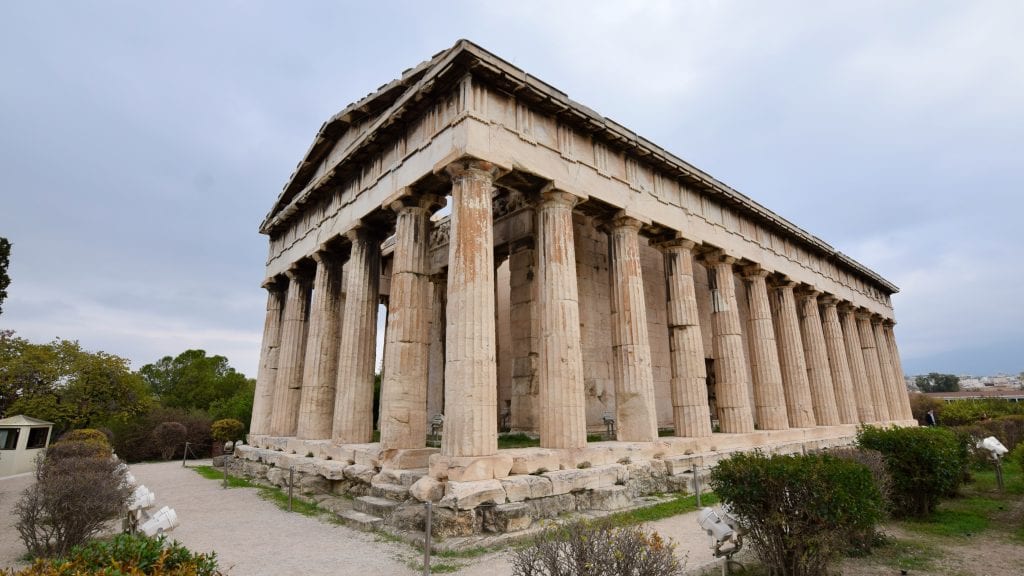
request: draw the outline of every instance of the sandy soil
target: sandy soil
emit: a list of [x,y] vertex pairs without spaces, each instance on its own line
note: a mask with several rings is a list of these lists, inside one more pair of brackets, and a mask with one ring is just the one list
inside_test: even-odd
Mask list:
[[[155,492],[157,508],[167,505],[177,512],[181,525],[168,535],[196,551],[216,551],[222,567],[234,576],[276,576],[284,574],[320,575],[377,574],[412,575],[420,574],[421,553],[410,546],[323,520],[286,512],[259,498],[255,489],[221,489],[219,482],[206,479],[177,462],[132,465],[131,470],[138,481]],[[686,566],[691,570],[714,563],[706,537],[696,524],[696,512],[658,521],[645,527],[677,542],[677,553],[687,559]],[[10,510],[19,494],[32,480],[31,475],[0,480],[0,557],[0,567],[15,567],[24,550],[14,528],[6,528],[15,522]],[[434,559],[445,564],[459,566],[457,573],[469,576],[510,576],[512,572],[508,552],[495,552],[471,559]]]

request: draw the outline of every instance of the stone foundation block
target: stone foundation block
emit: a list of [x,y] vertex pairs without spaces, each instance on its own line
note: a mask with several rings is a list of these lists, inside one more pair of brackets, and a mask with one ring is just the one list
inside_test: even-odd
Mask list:
[[438,448],[423,448],[421,449],[393,449],[380,452],[380,460],[382,468],[387,469],[421,469],[428,468],[430,456],[440,453]]
[[520,502],[530,499],[541,498],[553,495],[551,480],[543,476],[535,475],[514,475],[500,480],[506,492],[507,498],[509,502]]
[[330,481],[322,476],[314,474],[305,475],[297,483],[300,493],[305,495],[324,494],[330,493],[331,489]]
[[[420,532],[424,531],[425,517],[425,510],[422,503],[417,502],[410,504],[402,505],[395,508],[387,519],[387,524],[396,528],[404,530]],[[437,509],[433,511],[436,513]]]
[[433,510],[432,533],[440,537],[466,536],[482,531],[481,519],[474,510],[464,510],[438,507]]
[[432,502],[437,502],[444,496],[445,490],[445,484],[428,475],[422,477],[409,487],[409,494],[414,498],[421,502],[431,501]]
[[506,494],[500,481],[492,479],[466,482],[448,481],[445,486],[445,494],[439,502],[439,506],[464,510],[472,509],[484,503],[499,504],[506,502]]
[[316,464],[316,468],[315,472],[329,480],[340,480],[345,478],[344,471],[348,465],[343,462],[332,460],[327,461],[319,460]]
[[355,445],[346,445],[346,447],[353,450],[353,459],[356,465],[362,465],[376,468],[380,468],[380,461],[379,457],[380,449],[379,444],[357,444]]
[[508,476],[512,465],[512,457],[505,455],[500,455],[477,457],[453,457],[436,454],[429,458],[429,469],[430,475],[440,480],[446,479],[455,482],[468,482],[504,478]]
[[563,458],[559,451],[541,448],[523,448],[507,451],[512,454],[512,464],[510,468],[510,473],[516,475],[523,475],[563,469]]
[[487,532],[502,533],[520,531],[529,528],[533,521],[530,515],[530,508],[522,502],[502,504],[482,510],[482,529]]
[[336,461],[345,464],[355,464],[355,451],[349,447],[329,444],[319,446],[319,457],[325,460]]
[[343,473],[345,477],[351,480],[367,484],[370,484],[376,473],[375,469],[369,466],[357,464],[345,466]]
[[582,492],[577,495],[577,508],[581,510],[592,510],[611,511],[629,507],[633,504],[633,500],[630,496],[626,486],[617,485],[599,488],[589,491]]
[[553,494],[563,494],[581,490],[591,490],[597,488],[615,485],[622,478],[626,475],[625,467],[618,464],[607,465],[581,469],[549,472],[542,475],[551,481]]
[[420,469],[382,469],[373,479],[373,483],[383,483],[400,485],[405,487],[409,487],[422,477],[427,474],[427,469],[422,468]]
[[538,499],[528,500],[524,502],[530,508],[530,516],[536,519],[543,518],[554,518],[564,513],[576,510],[577,501],[574,495],[570,494],[560,494]]

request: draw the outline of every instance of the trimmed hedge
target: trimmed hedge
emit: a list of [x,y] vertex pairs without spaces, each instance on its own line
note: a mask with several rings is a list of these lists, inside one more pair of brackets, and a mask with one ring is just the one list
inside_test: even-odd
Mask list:
[[860,447],[879,451],[884,455],[889,473],[892,477],[892,493],[891,508],[896,515],[924,517],[930,514],[941,497],[954,494],[960,485],[964,482],[968,459],[967,445],[951,430],[937,427],[892,428],[886,429],[865,427],[857,434]]
[[860,463],[824,454],[766,456],[756,451],[752,454],[738,453],[720,462],[711,474],[711,486],[722,501],[728,505],[746,529],[756,555],[768,568],[770,573],[785,576],[806,576],[824,574],[832,563],[849,548],[852,541],[874,532],[874,527],[883,515],[884,503],[870,471]]

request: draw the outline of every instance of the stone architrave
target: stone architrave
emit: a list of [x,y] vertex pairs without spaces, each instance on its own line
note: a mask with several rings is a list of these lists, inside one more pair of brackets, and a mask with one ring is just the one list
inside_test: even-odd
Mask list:
[[437,202],[434,196],[406,197],[391,204],[391,208],[397,213],[386,338],[387,354],[384,359],[384,374],[381,393],[381,415],[380,424],[382,449],[413,449],[425,447],[427,428],[427,403],[431,307],[429,264],[430,215]]
[[875,411],[877,422],[888,422],[892,420],[888,404],[888,399],[885,389],[885,382],[877,349],[874,335],[870,320],[870,312],[858,311],[856,315],[858,334],[865,365],[868,382]]
[[307,342],[297,435],[301,439],[330,439],[332,431],[341,315],[341,310],[344,300],[342,293],[342,261],[338,255],[327,251],[319,251],[312,256],[317,265],[313,288],[313,298],[310,315],[310,324]]
[[270,430],[280,346],[282,313],[284,308],[285,293],[279,281],[272,279],[263,284],[268,293],[265,322],[260,361],[254,397],[253,414],[249,432],[254,435],[267,434]]
[[712,253],[704,256],[708,266],[709,286],[711,291],[712,309],[711,315],[713,354],[715,361],[715,369],[717,410],[722,433],[748,433],[754,431],[753,418],[749,401],[746,360],[739,311],[735,293],[734,258],[720,253]]
[[796,308],[794,290],[795,282],[785,281],[773,288],[772,301],[772,313],[775,323],[776,338],[785,394],[789,425],[794,428],[808,428],[816,426],[807,371],[806,361]]
[[840,422],[844,424],[857,424],[859,420],[857,401],[855,397],[852,378],[843,334],[837,309],[837,300],[833,297],[827,296],[821,299],[823,312],[822,321],[822,326],[835,393],[836,401]]
[[497,167],[486,161],[467,159],[451,163],[445,169],[452,181],[448,284],[446,323],[445,422],[441,454],[454,457],[489,456],[497,452],[497,383],[492,212],[492,196]]
[[879,420],[876,414],[871,386],[868,380],[867,371],[859,338],[859,332],[853,308],[849,303],[844,302],[838,306],[838,310],[842,329],[847,358],[849,362],[852,383],[859,421],[863,423],[877,422]]
[[586,421],[575,248],[573,238],[572,209],[577,200],[573,195],[553,189],[543,192],[537,211],[537,271],[539,292],[538,313],[540,330],[539,373],[540,440],[542,448],[581,448],[586,446]]
[[745,269],[743,277],[749,284],[747,293],[749,307],[748,332],[751,370],[753,381],[756,422],[761,430],[780,430],[789,429],[789,424],[783,382],[774,330],[766,281],[769,272],[758,266],[752,266]]
[[685,239],[676,239],[658,245],[663,253],[668,296],[667,315],[669,337],[671,373],[671,390],[675,435],[679,437],[706,437],[712,435],[711,420],[707,393],[705,357],[701,332],[693,271],[693,250],[695,243]]
[[895,321],[888,319],[883,322],[883,329],[897,376],[900,383],[900,395],[902,407],[903,420],[913,420],[914,418],[910,404],[910,400],[906,388],[905,379],[900,356],[896,342],[894,332]]
[[889,345],[884,333],[881,318],[876,316],[871,319],[872,329],[881,370],[885,397],[889,410],[890,420],[896,421],[904,419],[903,414],[903,401],[900,395],[905,396],[905,385],[902,378],[897,378],[896,370],[891,357]]
[[443,415],[444,407],[444,378],[445,356],[444,348],[445,338],[445,313],[447,293],[447,283],[444,273],[431,277],[431,283],[432,302],[430,334],[428,387],[427,396],[427,419],[432,419],[437,415]]
[[815,421],[818,426],[831,426],[840,424],[834,389],[818,305],[819,291],[813,290],[800,291],[798,302],[802,341],[804,345],[809,383],[815,415]]
[[311,292],[311,280],[306,272],[291,268],[286,274],[289,280],[282,323],[281,346],[278,371],[275,384],[274,406],[271,421],[271,434],[275,436],[296,436],[303,375],[306,344],[308,333]]
[[620,213],[612,222],[609,233],[610,255],[612,348],[615,372],[616,424],[618,441],[648,442],[658,438],[653,378],[644,289],[641,266],[638,235],[641,225],[640,221]]
[[373,396],[381,254],[379,236],[365,227],[358,226],[345,234],[351,244],[350,258],[345,268],[345,307],[339,352],[332,438],[336,443],[366,443],[373,440]]

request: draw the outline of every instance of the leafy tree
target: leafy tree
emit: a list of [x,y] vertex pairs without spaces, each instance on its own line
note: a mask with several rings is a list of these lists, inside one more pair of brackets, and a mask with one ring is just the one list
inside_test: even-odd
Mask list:
[[933,372],[925,376],[917,376],[915,379],[915,385],[923,392],[954,392],[959,391],[959,377],[951,374],[942,374]]
[[0,314],[2,314],[2,305],[7,295],[6,289],[10,284],[10,278],[8,274],[9,259],[12,245],[7,238],[0,237]]
[[82,349],[77,341],[57,339],[48,344],[33,344],[10,333],[0,334],[0,408],[5,413],[20,413],[54,422],[58,431],[72,428],[87,427],[98,422],[126,418],[145,410],[149,403],[149,394],[141,378],[131,372],[127,359],[102,352],[90,352]]
[[143,366],[138,372],[164,406],[173,408],[209,410],[215,402],[224,402],[234,397],[239,390],[246,390],[248,385],[246,377],[228,365],[228,359],[222,356],[207,356],[204,350],[187,350],[176,357],[166,356],[154,363]]

